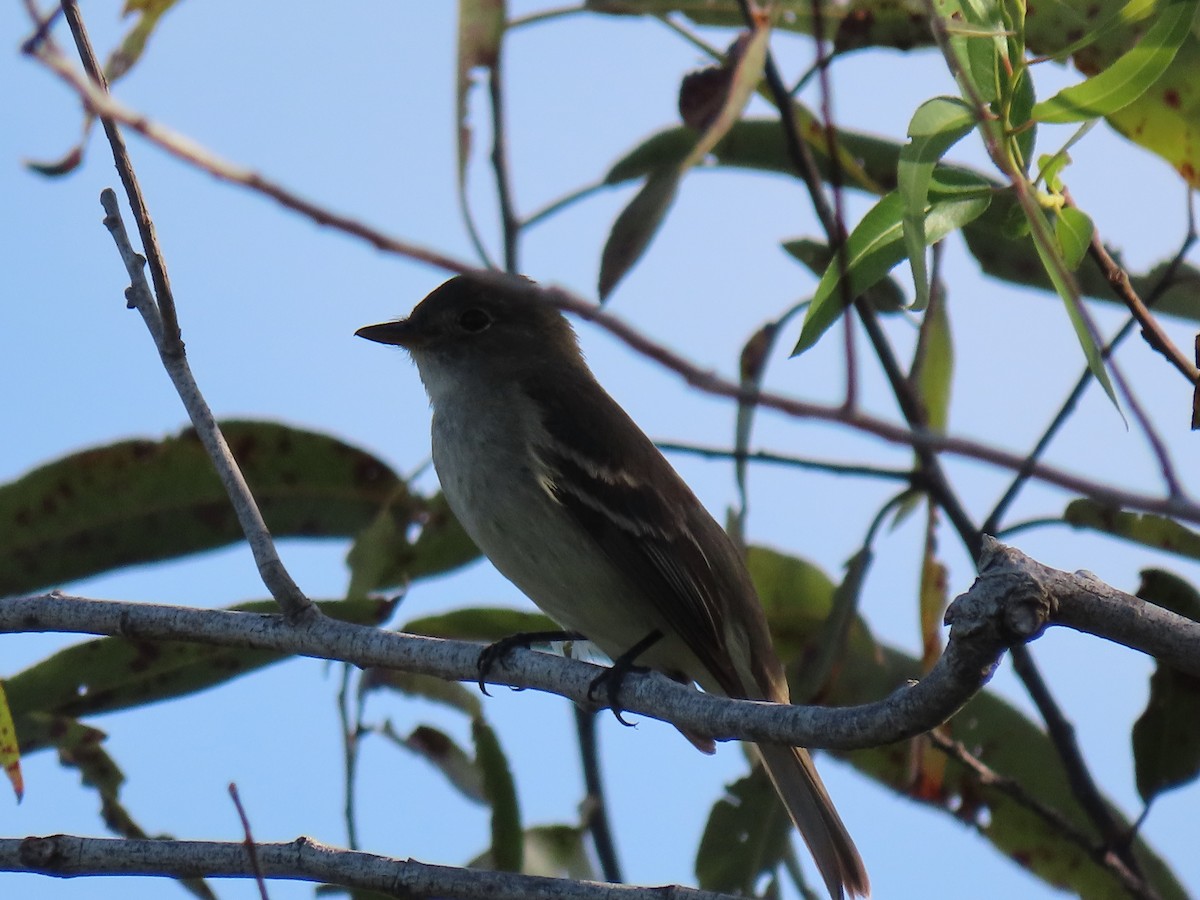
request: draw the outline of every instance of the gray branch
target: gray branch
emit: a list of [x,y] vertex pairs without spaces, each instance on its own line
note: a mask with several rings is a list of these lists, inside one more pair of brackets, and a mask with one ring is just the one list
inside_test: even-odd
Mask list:
[[[556,898],[568,900],[732,900],[730,895],[677,886],[639,887],[435,865],[330,847],[303,836],[291,842],[255,844],[255,853],[262,875],[266,878],[330,883],[408,898],[453,897],[463,900],[534,900]],[[224,842],[93,838],[62,835],[0,840],[0,871],[32,872],[61,877],[108,875],[157,876],[175,878],[213,877],[254,878],[254,867],[244,842]]]
[[[975,585],[953,602],[945,615],[951,630],[944,655],[922,680],[902,687],[883,700],[846,708],[791,706],[728,699],[705,694],[654,673],[632,673],[622,683],[619,697],[622,710],[662,720],[717,740],[743,739],[840,750],[878,746],[920,734],[946,721],[986,683],[1007,647],[1036,638],[1048,625],[1061,624],[1147,652],[1179,670],[1200,676],[1200,625],[1103,584],[1091,575],[1053,570],[988,538]],[[476,681],[480,645],[380,630],[321,617],[292,624],[280,615],[198,609],[72,597],[57,593],[0,600],[0,632],[65,632],[193,642],[278,652],[421,673],[457,681]],[[589,685],[602,670],[592,664],[519,648],[489,671],[487,682],[555,693],[590,708]]]

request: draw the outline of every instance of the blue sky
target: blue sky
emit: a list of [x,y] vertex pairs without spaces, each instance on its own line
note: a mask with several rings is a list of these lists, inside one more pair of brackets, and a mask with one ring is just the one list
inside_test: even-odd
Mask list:
[[[115,89],[123,102],[327,206],[466,260],[472,256],[454,199],[454,5],[374,2],[337,5],[213,1],[181,5],[165,19],[143,63]],[[416,374],[403,356],[352,338],[355,327],[404,313],[444,276],[281,212],[272,202],[211,180],[132,136],[131,149],[168,260],[192,367],[218,416],[271,418],[328,432],[380,455],[400,471],[415,471],[428,456],[428,408]],[[116,182],[106,145],[93,136],[83,169],[56,182],[28,173],[21,161],[60,156],[78,136],[78,103],[53,77],[12,49],[26,30],[16,3],[0,7],[9,52],[0,55],[0,183],[6,302],[0,304],[0,403],[11,435],[0,447],[0,480],[85,446],[179,431],[185,418],[139,319],[123,307],[124,272],[100,221],[99,190]],[[302,659],[196,697],[96,720],[129,778],[122,797],[147,830],[194,838],[241,838],[224,786],[237,781],[258,839],[283,841],[302,833],[341,844],[341,775],[335,704],[337,669]],[[732,375],[741,343],[754,328],[812,290],[815,281],[778,249],[780,240],[818,233],[800,185],[775,177],[700,171],[690,177],[648,255],[614,294],[610,310],[705,366]],[[518,208],[527,213],[595,178],[643,137],[674,122],[677,79],[704,60],[653,21],[576,17],[518,32],[506,49],[512,165]],[[983,281],[957,240],[945,257],[958,366],[950,428],[1020,452],[1034,441],[1078,375],[1082,361],[1062,307],[1053,297]],[[600,738],[627,877],[640,883],[691,882],[692,854],[711,803],[745,765],[735,745],[707,759],[656,722],[624,730],[605,717]],[[1054,895],[954,822],[891,795],[826,757],[818,764],[868,864],[877,896],[1048,897]],[[1033,647],[1104,787],[1126,813],[1137,814],[1127,730],[1144,705],[1149,663],[1137,654],[1056,629]],[[434,862],[463,863],[486,845],[488,821],[420,761],[378,741],[365,748],[361,800],[365,849]],[[1136,269],[1167,256],[1184,232],[1184,191],[1171,171],[1100,127],[1077,150],[1067,177],[1076,199]],[[752,475],[750,539],[808,557],[836,576],[890,487],[765,468]],[[512,758],[528,822],[573,821],[581,788],[569,707],[557,698],[500,691],[485,706]],[[727,403],[699,396],[596,329],[580,326],[582,343],[599,378],[653,438],[727,444],[734,414]],[[887,52],[847,58],[832,71],[840,123],[899,138],[918,102],[952,87],[932,54]],[[70,586],[87,596],[217,606],[264,595],[248,552],[235,548]],[[606,229],[633,193],[626,188],[601,193],[531,232],[523,247],[523,271],[591,296]],[[1145,491],[1161,490],[1144,440],[1093,390],[1049,459]],[[102,833],[95,797],[45,753],[26,761],[27,796],[20,807],[0,796],[0,834]],[[881,541],[862,610],[879,638],[914,653],[920,649],[915,604],[920,527],[910,522]],[[1059,528],[1024,532],[1018,546],[1042,561],[1133,589],[1139,568],[1159,564],[1200,582],[1198,567]],[[837,429],[763,414],[756,443],[776,451],[904,464],[908,454]],[[1181,463],[1188,448],[1183,382],[1134,338],[1121,359]],[[399,619],[482,602],[527,606],[528,602],[483,563],[410,593]],[[1195,786],[1160,799],[1145,832],[1188,885],[1200,886],[1200,861],[1193,852]],[[121,879],[70,882],[0,874],[0,887],[32,899],[182,896],[171,884]],[[842,392],[837,339],[794,361],[772,360],[772,387],[827,402]],[[345,591],[344,544],[291,541],[281,551],[301,587],[318,598]],[[672,460],[718,518],[735,497],[728,466],[681,457]],[[947,468],[971,510],[981,517],[1008,481],[1003,472],[955,460]],[[72,638],[0,635],[0,675],[12,674]],[[431,719],[465,737],[465,726],[421,704],[373,698],[369,713],[405,729]],[[471,175],[471,198],[493,250],[498,236],[481,138]],[[120,32],[116,2],[85,5],[95,44],[108,49]],[[1067,495],[1036,486],[1025,493],[1016,519],[1062,511]],[[948,531],[942,540],[953,593],[970,586],[971,564]],[[887,415],[894,409],[880,376],[864,364],[864,406]],[[810,62],[808,42],[781,36],[775,46],[790,73]],[[1005,665],[993,685],[1024,710],[1030,706]],[[1073,75],[1042,66],[1038,88],[1045,96]],[[916,331],[897,319],[889,328],[906,358]],[[274,884],[272,898],[310,897],[310,886]],[[256,897],[252,884],[220,885],[221,897]],[[971,137],[953,155],[984,165]],[[1096,312],[1106,334],[1122,320],[1107,307]],[[1189,346],[1191,329],[1168,322],[1176,341]],[[851,219],[867,209],[862,198],[848,198]]]

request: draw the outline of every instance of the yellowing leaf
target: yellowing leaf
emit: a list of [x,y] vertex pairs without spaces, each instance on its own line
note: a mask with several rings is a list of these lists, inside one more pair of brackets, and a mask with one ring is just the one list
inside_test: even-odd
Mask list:
[[0,766],[2,766],[14,789],[18,802],[23,798],[24,788],[23,779],[20,767],[20,758],[19,747],[14,723],[4,690],[3,682],[0,682]]

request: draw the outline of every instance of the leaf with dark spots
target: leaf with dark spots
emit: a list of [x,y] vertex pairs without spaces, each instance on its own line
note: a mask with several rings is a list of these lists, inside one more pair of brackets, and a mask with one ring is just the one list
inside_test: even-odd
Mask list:
[[[283,653],[176,641],[158,642],[124,638],[102,638],[67,647],[5,681],[14,717],[42,714],[76,717],[114,711],[182,696],[222,684],[230,679],[286,658]],[[390,614],[394,604],[373,600],[321,602],[320,609],[332,618],[360,624],[379,624]],[[275,613],[279,609],[272,601],[261,601],[234,607],[242,612]],[[29,735],[21,734],[22,747],[28,748]]]
[[[45,465],[0,488],[0,531],[6,538],[0,549],[0,596],[55,586],[122,567],[173,558],[220,547],[241,540],[242,535],[225,492],[194,433],[190,430],[161,441],[132,440],[83,451]],[[221,426],[274,536],[347,537],[357,534],[389,500],[396,508],[416,503],[385,462],[329,436],[273,423],[235,421]]]

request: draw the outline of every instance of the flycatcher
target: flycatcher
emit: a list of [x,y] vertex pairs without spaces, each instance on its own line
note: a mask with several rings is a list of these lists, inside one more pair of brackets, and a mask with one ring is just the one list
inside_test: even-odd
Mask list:
[[[644,433],[597,382],[583,360],[572,326],[530,280],[491,273],[455,277],[434,290],[406,319],[363,327],[356,334],[373,341],[405,347],[415,362],[433,407],[432,454],[444,495],[466,531],[495,567],[562,627],[582,634],[616,660],[657,632],[661,637],[637,656],[637,663],[726,697],[789,703],[788,686],[742,554]],[[813,856],[832,897],[870,894],[866,870],[805,749],[762,743],[755,750]]]

